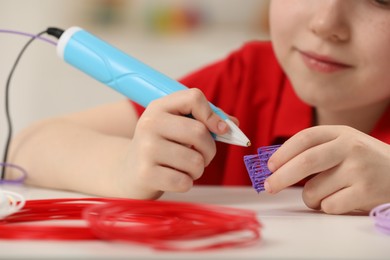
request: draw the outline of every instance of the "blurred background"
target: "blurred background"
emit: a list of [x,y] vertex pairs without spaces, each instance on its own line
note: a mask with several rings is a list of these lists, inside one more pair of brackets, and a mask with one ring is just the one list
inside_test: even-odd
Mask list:
[[[56,26],[64,29],[76,25],[89,31],[124,51],[171,77],[177,79],[194,70],[224,57],[233,50],[240,47],[246,41],[268,38],[268,19],[267,14],[268,0],[89,0],[0,0],[0,29],[12,30],[36,34],[50,26]],[[109,88],[99,83],[66,64],[56,56],[55,46],[36,39],[29,47],[22,58],[12,78],[10,89],[10,106],[15,132],[34,121],[52,116],[71,112],[124,98]],[[0,33],[0,155],[4,145],[7,132],[4,105],[4,94],[7,77],[18,54],[29,38],[18,35]]]

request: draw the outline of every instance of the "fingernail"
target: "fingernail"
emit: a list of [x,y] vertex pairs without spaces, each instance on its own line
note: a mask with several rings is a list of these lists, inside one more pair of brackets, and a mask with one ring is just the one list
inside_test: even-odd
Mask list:
[[277,169],[275,169],[275,165],[271,162],[269,161],[267,164],[268,169],[272,172],[273,172]]
[[228,127],[226,122],[224,121],[219,121],[217,126],[219,131],[223,131]]
[[267,180],[266,182],[265,180],[264,185],[265,191],[269,193],[272,193],[272,190]]

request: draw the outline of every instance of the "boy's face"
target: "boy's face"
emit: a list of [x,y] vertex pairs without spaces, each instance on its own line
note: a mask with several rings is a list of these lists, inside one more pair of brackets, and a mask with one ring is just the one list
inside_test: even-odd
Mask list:
[[289,77],[298,95],[307,103],[323,109],[344,110],[387,104],[390,99],[390,1],[358,0],[323,0],[319,1],[307,0],[271,0],[270,19],[271,35],[276,56]]

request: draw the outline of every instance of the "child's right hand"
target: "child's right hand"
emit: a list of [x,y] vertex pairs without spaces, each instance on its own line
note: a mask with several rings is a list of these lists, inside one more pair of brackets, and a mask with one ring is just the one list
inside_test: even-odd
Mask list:
[[[181,192],[187,191],[193,186],[193,181],[201,177],[205,168],[211,161],[217,152],[215,142],[210,133],[223,134],[228,131],[228,126],[219,116],[212,111],[207,100],[201,91],[197,89],[192,89],[177,92],[154,101],[147,108],[139,119],[129,149],[125,164],[124,171],[120,173],[119,184],[124,194],[131,198],[148,199],[160,197],[164,191]],[[192,115],[195,120],[184,115]]]

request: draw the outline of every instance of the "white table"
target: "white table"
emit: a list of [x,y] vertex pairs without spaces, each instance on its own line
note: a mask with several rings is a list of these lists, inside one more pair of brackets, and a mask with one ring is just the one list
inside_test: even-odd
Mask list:
[[[321,259],[390,259],[390,236],[381,233],[374,228],[373,220],[366,215],[361,214],[347,215],[328,215],[320,212],[309,210],[302,202],[300,188],[291,188],[276,195],[258,194],[250,187],[203,187],[194,187],[190,192],[182,194],[167,193],[162,199],[169,200],[213,204],[255,210],[261,223],[263,224],[261,241],[251,247],[223,249],[199,252],[161,252],[142,246],[117,242],[93,241],[89,242],[25,241],[0,240],[0,259],[206,259]],[[74,193],[17,186],[1,186],[1,188],[18,192],[29,199],[72,197],[86,197],[86,195]]]

